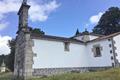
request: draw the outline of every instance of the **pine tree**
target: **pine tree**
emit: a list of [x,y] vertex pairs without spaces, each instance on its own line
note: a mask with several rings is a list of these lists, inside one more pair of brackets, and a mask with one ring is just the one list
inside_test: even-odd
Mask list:
[[120,30],[120,9],[117,7],[112,7],[108,9],[102,16],[100,20],[96,26],[94,27],[93,32],[94,33],[98,34],[107,35],[117,32],[119,32]]

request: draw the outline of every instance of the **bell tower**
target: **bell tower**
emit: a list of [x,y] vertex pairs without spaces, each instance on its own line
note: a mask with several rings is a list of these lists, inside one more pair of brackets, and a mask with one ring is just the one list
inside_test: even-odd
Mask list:
[[30,7],[31,6],[27,4],[27,0],[23,0],[23,1],[18,13],[19,19],[19,30],[18,31],[22,30],[25,29],[23,30],[27,29],[28,25],[28,11]]

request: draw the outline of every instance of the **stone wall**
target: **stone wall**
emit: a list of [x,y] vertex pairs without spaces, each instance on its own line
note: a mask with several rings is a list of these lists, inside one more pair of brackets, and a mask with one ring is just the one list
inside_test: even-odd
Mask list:
[[66,73],[73,72],[77,73],[86,72],[99,70],[103,70],[111,68],[112,67],[106,66],[108,67],[83,67],[79,68],[81,67],[69,68],[48,68],[38,69],[34,69],[33,72],[33,76],[48,76],[53,75]]

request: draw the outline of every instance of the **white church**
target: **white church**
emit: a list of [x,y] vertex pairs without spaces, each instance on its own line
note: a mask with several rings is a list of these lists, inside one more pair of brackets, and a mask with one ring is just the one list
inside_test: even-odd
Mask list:
[[15,60],[14,71],[14,75],[17,77],[22,77],[25,79],[33,76],[52,75],[70,72],[76,71],[78,72],[95,70],[100,69],[105,69],[115,67],[119,67],[120,65],[120,32],[112,34],[107,36],[95,34],[91,33],[86,30],[84,32],[80,33],[77,31],[75,35],[75,36],[69,38],[54,36],[43,34],[41,34],[33,33],[28,25],[28,11],[30,7],[25,0],[24,0],[18,13],[19,18],[18,33],[17,31],[16,42]]

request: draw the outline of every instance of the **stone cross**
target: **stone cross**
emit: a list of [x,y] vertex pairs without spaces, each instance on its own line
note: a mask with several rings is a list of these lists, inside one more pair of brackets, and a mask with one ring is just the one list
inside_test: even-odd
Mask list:
[[23,0],[23,4],[27,4],[27,0]]

